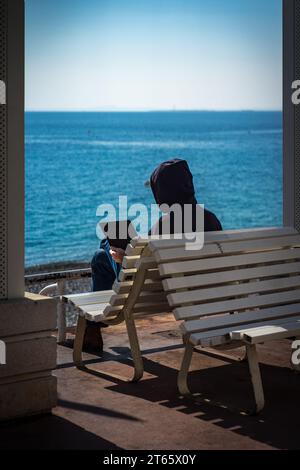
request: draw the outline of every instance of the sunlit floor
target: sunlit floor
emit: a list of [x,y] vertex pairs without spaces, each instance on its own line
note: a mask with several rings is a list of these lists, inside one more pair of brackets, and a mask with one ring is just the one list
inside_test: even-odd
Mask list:
[[[59,402],[57,408],[53,410],[53,414],[2,425],[0,429],[0,448],[15,449],[167,449],[175,450],[216,449],[299,449],[300,395],[300,376],[289,368],[291,345],[287,340],[260,346],[261,367],[267,403],[264,411],[257,417],[241,415],[237,410],[250,408],[252,404],[252,391],[246,362],[226,361],[205,354],[195,354],[191,374],[191,389],[202,394],[199,403],[179,398],[176,385],[177,372],[183,352],[180,338],[176,332],[178,325],[171,317],[140,322],[138,330],[145,359],[145,377],[139,384],[132,384],[100,374],[88,374],[73,367],[71,349],[62,346],[58,347],[58,366],[55,374],[58,379]],[[113,327],[104,331],[105,352],[101,358],[85,354],[86,365],[95,370],[102,368],[106,371],[129,377],[132,370],[126,333],[123,327]],[[238,349],[234,354],[238,357],[243,353]]]

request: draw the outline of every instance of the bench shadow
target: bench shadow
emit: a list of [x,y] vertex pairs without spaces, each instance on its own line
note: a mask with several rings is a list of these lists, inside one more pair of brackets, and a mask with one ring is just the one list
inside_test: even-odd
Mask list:
[[42,416],[34,417],[0,424],[0,450],[95,450],[122,450],[118,446],[78,426],[63,418],[49,414]]
[[[177,388],[177,376],[178,370],[144,356],[144,371],[154,376],[143,380],[136,384],[128,383],[111,378],[114,385],[107,387],[115,392],[147,400],[206,421],[238,434],[280,449],[300,449],[299,431],[300,413],[299,401],[300,391],[300,376],[289,368],[270,365],[262,363],[261,370],[265,393],[266,405],[263,411],[257,416],[246,416],[238,411],[253,408],[254,401],[248,366],[247,362],[229,361],[225,364],[221,361],[219,366],[213,366],[189,373],[189,380],[190,388],[193,393],[201,392],[200,399],[196,401],[180,397]],[[122,357],[122,361],[127,362],[124,357],[130,357],[130,351],[126,348],[111,348]]]
[[78,411],[83,411],[95,415],[103,416],[120,419],[124,420],[129,421],[139,422],[140,420],[128,414],[122,413],[117,411],[93,405],[90,405],[86,403],[81,403],[60,399],[58,399],[58,406],[61,406],[62,408],[75,410]]

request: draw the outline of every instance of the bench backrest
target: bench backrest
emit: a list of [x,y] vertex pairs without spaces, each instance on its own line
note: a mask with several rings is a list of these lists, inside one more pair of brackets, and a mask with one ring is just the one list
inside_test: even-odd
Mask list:
[[[185,250],[186,239],[171,239],[167,235],[163,238],[155,236],[143,239],[138,237],[129,244],[126,251],[118,281],[114,282],[113,289],[115,293],[111,298],[110,305],[105,308],[104,315],[109,318],[113,317],[123,312],[128,303],[133,304],[132,311],[134,315],[139,315],[168,313],[172,310],[169,305],[166,292],[162,283],[163,277],[159,271],[157,261],[154,257],[152,243],[159,247],[162,242],[160,253],[167,251],[169,254],[171,248]],[[220,235],[222,240],[227,236],[231,236],[231,232],[222,232]],[[137,287],[138,279],[141,275],[144,277],[142,285]],[[240,239],[243,235],[243,231],[235,235]],[[212,234],[206,234],[209,240]],[[214,243],[207,240],[207,244]],[[211,248],[215,253],[215,247]],[[214,237],[217,235],[215,231]],[[205,250],[209,249],[205,246]]]
[[[247,282],[254,273],[256,279],[260,277],[268,278],[269,271],[253,273],[241,268],[248,259],[240,260],[234,256],[254,252],[263,253],[267,250],[277,250],[283,247],[282,243],[295,244],[300,244],[300,239],[295,230],[288,228],[280,229],[252,230],[225,232],[213,232],[205,234],[205,245],[203,249],[198,251],[187,251],[185,247],[186,239],[159,239],[155,237],[148,239],[135,239],[127,248],[119,278],[113,287],[115,293],[112,297],[109,305],[104,312],[105,316],[112,317],[122,312],[126,306],[131,305],[133,314],[161,314],[173,310],[177,319],[194,319],[202,316],[197,309],[192,311],[194,306],[212,301],[213,292],[217,286],[220,290],[216,292],[215,299],[224,301],[230,297],[224,295],[223,289],[227,290],[226,284],[230,284],[231,288],[238,282]],[[252,288],[248,288],[248,293],[242,288],[242,296],[249,295]],[[230,296],[236,296],[235,291],[230,291]],[[255,260],[249,262],[253,264]]]
[[207,234],[204,249],[196,251],[187,251],[180,242],[151,241],[150,246],[160,274],[168,302],[177,320],[185,320],[184,332],[188,334],[233,325],[240,325],[265,318],[280,318],[300,314],[300,236],[294,229],[285,228],[242,232]]

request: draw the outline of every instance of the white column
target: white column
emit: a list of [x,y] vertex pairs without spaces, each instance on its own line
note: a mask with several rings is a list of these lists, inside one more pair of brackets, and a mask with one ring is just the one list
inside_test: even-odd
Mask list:
[[56,338],[52,336],[56,325],[56,299],[30,294],[24,295],[24,90],[24,0],[0,0],[0,79],[3,83],[0,87],[0,177],[0,342],[5,349],[6,359],[0,366],[0,421],[33,414],[48,412],[56,405],[57,394],[56,389],[56,379],[50,371],[56,367]]

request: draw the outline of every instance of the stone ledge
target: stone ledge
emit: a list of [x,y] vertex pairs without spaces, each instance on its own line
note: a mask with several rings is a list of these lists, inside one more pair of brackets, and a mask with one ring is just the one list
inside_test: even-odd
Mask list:
[[14,342],[10,342],[6,343],[6,365],[0,365],[0,378],[15,376],[28,373],[55,369],[56,365],[56,337],[37,338],[28,340],[23,340],[21,336],[20,339]]
[[1,317],[0,330],[0,339],[10,336],[16,336],[38,331],[54,330],[56,327],[56,313],[57,299],[51,298],[29,293],[26,293],[23,299],[0,301],[0,313]]

